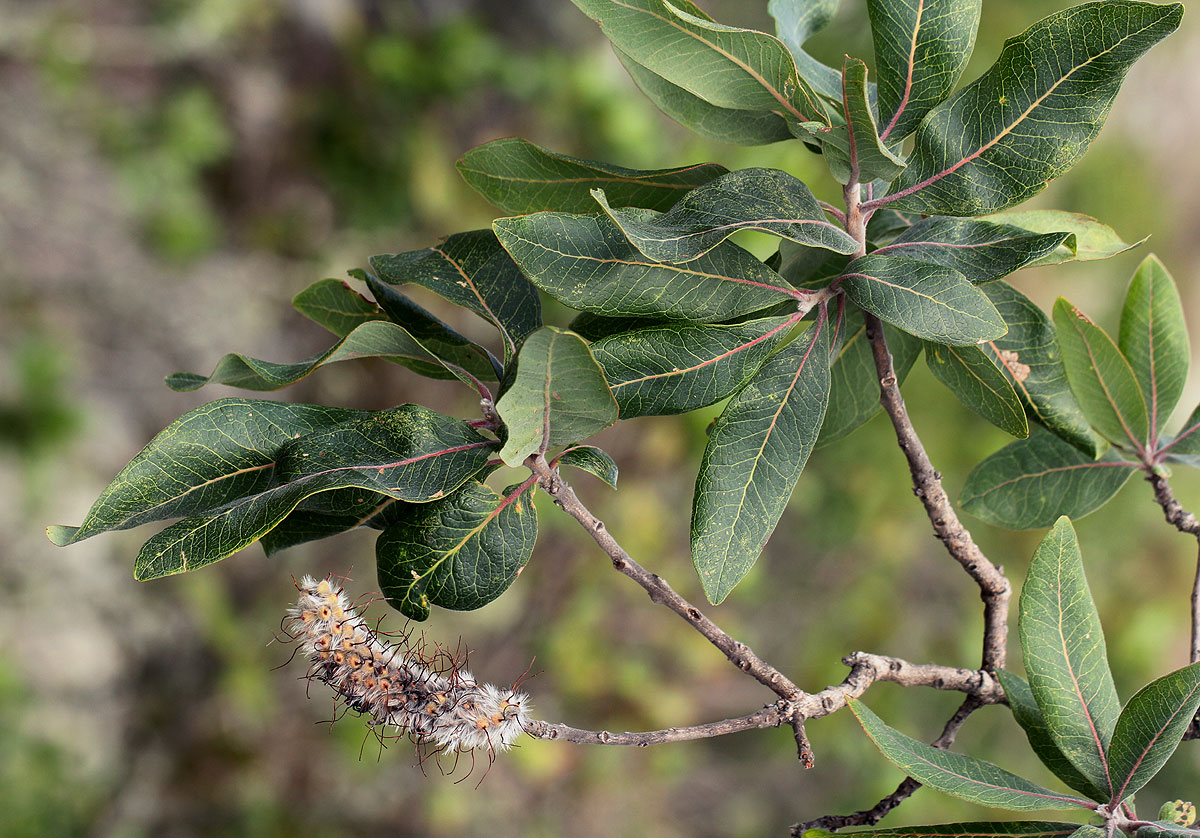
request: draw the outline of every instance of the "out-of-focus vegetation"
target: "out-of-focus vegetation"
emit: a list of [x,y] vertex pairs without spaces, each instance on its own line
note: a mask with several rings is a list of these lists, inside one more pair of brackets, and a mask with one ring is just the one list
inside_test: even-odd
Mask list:
[[[803,772],[788,734],[775,730],[636,752],[532,742],[457,785],[432,763],[418,769],[405,742],[381,750],[357,719],[321,726],[332,710],[321,688],[309,699],[283,644],[267,645],[293,593],[287,574],[350,572],[357,593],[374,587],[371,539],[352,534],[265,560],[257,548],[196,575],[137,586],[129,570],[136,539],[115,536],[56,553],[41,536],[45,523],[75,521],[114,472],[166,421],[218,393],[178,396],[158,384],[171,370],[203,368],[228,349],[309,355],[325,338],[288,310],[287,299],[315,279],[491,221],[494,212],[458,180],[452,161],[470,145],[517,134],[557,151],[642,168],[711,161],[788,168],[828,199],[836,193],[798,142],[753,149],[715,146],[670,123],[641,98],[590,23],[567,1],[175,0],[139,4],[6,1],[0,4],[0,452],[4,664],[0,681],[0,832],[6,835],[766,835],[804,816],[868,806],[899,780],[845,713],[810,726],[819,767]],[[980,621],[976,590],[930,538],[887,424],[880,419],[814,456],[762,564],[714,616],[807,688],[841,680],[840,656],[861,649],[974,666]],[[431,640],[472,646],[471,669],[491,681],[511,681],[531,664],[537,715],[589,728],[645,729],[738,715],[771,698],[609,568],[584,535],[548,506],[535,558],[510,595],[476,614],[440,614],[427,627]],[[1151,234],[1199,327],[1198,159],[1185,156],[1198,107],[1195,22],[1185,26],[1135,69],[1098,144],[1038,201],[1098,216],[1131,241]],[[1122,694],[1185,661],[1191,552],[1187,539],[1164,526],[1145,486],[1135,484],[1078,527]],[[602,436],[622,470],[619,493],[579,478],[580,489],[633,555],[699,600],[685,535],[692,482],[712,409],[679,418],[637,419]],[[904,390],[916,423],[953,492],[974,463],[1004,443],[1000,433],[957,405],[919,366]],[[435,386],[367,361],[307,379],[282,397],[370,408],[402,402]],[[1045,305],[1061,293],[1099,315],[1113,312],[1140,252],[1101,263],[1027,272],[1021,287]],[[907,733],[932,738],[957,701],[955,696],[876,686],[870,704]],[[1046,781],[1002,707],[975,716],[960,738],[973,752]],[[989,63],[1003,40],[1061,3],[988,2],[970,78]],[[837,64],[843,51],[871,56],[862,4],[849,0],[818,51]],[[976,537],[1019,583],[1038,537],[977,525]],[[1200,784],[1196,748],[1185,747],[1143,799],[1187,798]],[[888,820],[892,825],[984,815],[952,800],[921,792]],[[765,1],[701,3],[719,19],[767,28]],[[1200,508],[1200,480],[1188,471],[1174,482],[1185,507]],[[451,411],[458,391],[437,385]]]

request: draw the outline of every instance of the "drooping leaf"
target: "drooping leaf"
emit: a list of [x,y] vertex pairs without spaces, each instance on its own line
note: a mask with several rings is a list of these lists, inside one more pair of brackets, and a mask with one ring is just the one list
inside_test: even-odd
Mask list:
[[861,60],[846,56],[843,69],[842,95],[842,111],[845,124],[835,126],[827,132],[822,132],[822,149],[832,174],[840,183],[867,182],[878,179],[889,183],[895,179],[905,167],[905,162],[890,150],[882,141],[868,97],[866,64]]
[[1151,682],[1133,696],[1118,718],[1109,752],[1110,768],[1114,786],[1113,801],[1127,800],[1158,773],[1179,744],[1200,706],[1200,663],[1194,663]]
[[1085,3],[1050,15],[1006,43],[996,63],[984,75],[932,110],[918,128],[909,165],[885,201],[893,206],[932,215],[972,216],[1002,210],[1027,200],[1076,163],[1101,128],[1127,70],[1145,52],[1177,27],[1183,13],[1180,5],[1157,5],[1130,0]]
[[[1012,384],[1028,416],[1093,458],[1101,456],[1108,444],[1091,428],[1070,389],[1057,343],[1054,327],[1049,317],[1026,296],[1005,282],[993,282],[982,289],[996,307],[1008,328],[1008,334],[980,346],[989,354]],[[1047,527],[1058,515],[1053,515],[1047,519]]]
[[760,310],[796,294],[779,275],[732,242],[723,242],[707,254],[684,265],[660,264],[647,259],[630,243],[612,219],[602,216],[539,213],[527,216],[499,219],[493,223],[498,236],[528,277],[543,290],[570,307],[609,316],[658,316],[715,323]]
[[1057,210],[1011,210],[993,215],[984,216],[976,220],[1018,227],[1033,233],[1049,234],[1059,232],[1066,232],[1070,234],[1059,247],[1036,262],[1036,267],[1075,261],[1090,261],[1106,259],[1142,244],[1147,239],[1131,244],[1122,241],[1112,228],[1087,215]]
[[428,619],[431,604],[454,610],[475,610],[487,604],[507,590],[531,556],[537,536],[537,518],[531,492],[516,490],[504,498],[479,481],[470,481],[446,498],[430,503],[406,505],[399,519],[380,534],[376,547],[377,568],[381,591],[390,604],[415,621]]
[[922,784],[948,795],[981,805],[1014,810],[1063,809],[1090,808],[1095,805],[1081,799],[1049,790],[982,760],[932,747],[891,728],[859,700],[849,700],[848,706],[858,719],[864,730],[887,759]]
[[806,333],[765,362],[753,379],[731,399],[711,431],[699,470],[694,499],[691,533],[693,559],[708,600],[719,604],[752,567],[779,520],[820,431],[828,399],[832,324],[819,319]]
[[321,492],[356,487],[408,501],[426,502],[446,495],[484,467],[495,442],[482,437],[465,423],[415,405],[405,405],[300,437],[280,449],[270,489],[237,498],[177,522],[149,539],[143,546],[135,562],[135,579],[149,579],[189,571],[228,557],[262,537],[290,514],[303,500]]
[[721,25],[711,21],[690,3],[655,0],[572,0],[586,14],[597,22],[610,41],[636,62],[670,82],[719,107],[753,111],[777,111],[791,123],[823,121],[825,110],[810,87],[798,76],[792,56],[781,41],[765,33]]
[[1053,251],[1069,237],[1068,233],[1034,234],[1017,227],[969,219],[931,217],[920,220],[900,233],[891,243],[873,251],[873,255],[888,255],[914,259],[955,269],[975,284],[989,283],[1036,262]]
[[982,4],[979,0],[868,0],[867,7],[871,23],[877,72],[879,121],[883,138],[893,144],[901,140],[914,131],[928,112],[948,96],[964,69],[973,49]]
[[1113,443],[1136,449],[1148,444],[1149,426],[1146,404],[1134,372],[1114,342],[1105,332],[1065,299],[1059,297],[1053,309],[1053,316],[1058,342],[1071,388],[1086,418],[1096,430]]
[[312,284],[293,298],[292,305],[297,311],[340,337],[344,337],[363,323],[387,318],[375,303],[365,298],[343,281],[334,279],[325,279]]
[[437,246],[413,252],[372,257],[369,261],[381,280],[394,285],[415,283],[428,288],[454,303],[469,309],[494,325],[505,339],[506,356],[510,357],[526,336],[541,326],[540,300],[536,291],[501,247],[491,230],[478,230],[453,235]]
[[618,478],[618,468],[611,456],[601,449],[594,446],[581,445],[565,449],[555,460],[556,464],[573,466],[597,477],[615,490]]
[[1109,668],[1103,631],[1086,580],[1076,535],[1069,518],[1060,517],[1036,550],[1020,595],[1019,629],[1029,685],[1045,720],[1050,735],[1064,756],[1092,783],[1111,794],[1114,787],[1109,768],[1108,749],[1121,707]]
[[1028,439],[1011,443],[982,461],[970,474],[962,491],[961,503],[964,510],[988,522],[1012,529],[1031,529],[1051,526],[1060,516],[1079,518],[1091,513],[1112,498],[1136,469],[1135,465],[1122,460],[1111,452],[1096,460],[1054,435],[1035,431]]
[[827,26],[835,14],[839,0],[770,0],[767,11],[776,21],[777,35],[791,51],[800,74],[820,94],[836,102],[841,99],[841,77],[836,70],[816,60],[803,49],[804,43],[814,34]]
[[217,383],[257,391],[277,390],[300,380],[326,364],[363,358],[380,357],[400,364],[424,376],[443,379],[458,377],[470,385],[470,378],[460,375],[463,368],[477,378],[495,379],[495,372],[485,358],[468,347],[460,347],[452,359],[441,359],[432,354],[404,329],[394,323],[382,320],[370,320],[357,327],[326,351],[303,361],[291,364],[270,362],[235,353],[228,354],[219,361],[210,375],[182,372],[172,374],[166,377],[166,385],[177,391],[192,391],[210,383]]
[[927,343],[925,347],[926,362],[934,376],[953,392],[962,403],[1004,431],[1019,438],[1028,437],[1029,431],[1024,410],[1010,382],[979,346],[949,346]]
[[[710,103],[642,66],[618,48],[614,47],[615,53],[639,89],[666,115],[700,135],[718,142],[742,145],[763,145],[793,138],[787,122],[775,111],[722,108]],[[652,207],[665,210],[670,207]]]
[[1119,348],[1136,376],[1148,410],[1152,443],[1156,443],[1159,434],[1177,403],[1185,385],[1190,361],[1190,350],[1182,306],[1174,281],[1159,259],[1152,254],[1140,264],[1132,280],[1123,306],[1119,334]]
[[605,376],[620,408],[621,418],[682,413],[717,402],[735,392],[784,340],[797,320],[795,315],[753,320],[736,325],[711,325],[671,323],[616,335],[593,343],[591,349]]
[[79,527],[50,527],[50,538],[61,547],[106,531],[122,529],[217,508],[228,501],[265,490],[270,482],[280,451],[294,439],[367,416],[366,412],[306,404],[293,404],[235,397],[216,400],[186,413],[160,432],[118,475],[101,494]]
[[[879,378],[861,312],[851,306],[843,321],[843,339],[832,363],[830,397],[817,446],[821,448],[851,433],[881,410]],[[898,383],[903,383],[923,348],[924,342],[885,323],[883,328]]]
[[498,208],[513,215],[542,211],[589,212],[595,208],[590,189],[603,188],[617,206],[634,206],[666,211],[690,190],[728,172],[718,164],[703,164],[660,170],[636,170],[554,153],[523,139],[511,137],[491,141],[468,150],[457,162],[457,168],[466,182]]
[[861,308],[909,333],[930,341],[955,345],[970,345],[1002,336],[1007,329],[987,296],[954,269],[898,257],[868,255],[850,262],[842,275],[841,283],[850,299]]
[[517,372],[513,383],[496,404],[496,409],[507,430],[507,440],[499,455],[506,465],[518,466],[532,453],[546,451],[549,446],[569,444],[585,439],[614,423],[618,417],[618,405],[586,343],[576,335],[547,326],[528,336],[517,359]]
[[761,230],[806,245],[845,254],[853,253],[859,245],[850,235],[829,221],[806,185],[791,175],[775,169],[751,168],[732,172],[688,193],[669,211],[661,215],[648,215],[637,210],[613,209],[603,190],[595,191],[594,196],[602,208],[642,254],[653,261],[679,263],[688,262],[709,252],[735,232],[745,229]]
[[995,674],[1001,684],[1015,719],[1024,731],[1031,747],[1045,766],[1067,785],[1097,802],[1107,802],[1110,794],[1106,789],[1097,786],[1085,777],[1061,752],[1051,736],[1041,711],[1026,681],[1020,677],[999,668]]

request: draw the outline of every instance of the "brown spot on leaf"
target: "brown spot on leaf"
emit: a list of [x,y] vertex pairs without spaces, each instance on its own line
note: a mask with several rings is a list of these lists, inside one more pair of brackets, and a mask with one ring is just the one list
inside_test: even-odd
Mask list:
[[1019,353],[1009,350],[1000,350],[998,354],[1001,360],[1010,372],[1017,383],[1024,382],[1028,377],[1031,371],[1030,366],[1019,362]]

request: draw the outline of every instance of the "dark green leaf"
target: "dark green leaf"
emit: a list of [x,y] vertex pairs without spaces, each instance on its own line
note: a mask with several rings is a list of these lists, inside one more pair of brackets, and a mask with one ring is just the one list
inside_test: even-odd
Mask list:
[[[1069,386],[1058,348],[1054,327],[1047,315],[1027,297],[1005,282],[994,282],[982,287],[1008,326],[1008,334],[980,346],[993,359],[1013,385],[1028,416],[1093,458],[1101,456],[1108,444],[1094,431],[1086,420]],[[1047,526],[1058,516],[1047,519]]]
[[836,102],[841,100],[841,77],[836,70],[817,61],[803,49],[804,43],[814,34],[825,27],[832,20],[840,0],[770,0],[767,11],[776,20],[778,37],[786,44],[793,56],[800,75],[811,84],[815,91]]
[[1029,684],[1051,736],[1063,755],[1092,783],[1110,793],[1114,787],[1110,778],[1108,748],[1121,707],[1109,668],[1103,631],[1087,584],[1075,532],[1068,517],[1060,517],[1035,551],[1020,597],[1019,630]]
[[380,518],[385,517],[390,509],[397,501],[385,495],[357,488],[332,490],[313,496],[304,501],[280,523],[262,537],[260,541],[266,555],[271,556],[283,550],[296,545],[322,539],[366,525],[373,526]]
[[725,168],[716,164],[702,164],[671,169],[641,171],[554,153],[520,138],[502,138],[469,149],[456,164],[464,180],[497,207],[513,215],[546,210],[569,212],[589,212],[595,208],[590,189],[603,188],[618,206],[636,206],[666,211],[689,190],[727,172]]
[[1177,436],[1163,448],[1173,456],[1187,457],[1189,456],[1200,455],[1200,406],[1197,406],[1187,420]]
[[[718,142],[742,145],[762,145],[793,138],[786,121],[777,113],[767,110],[744,110],[719,107],[670,82],[639,64],[615,46],[614,51],[637,86],[663,113],[700,135]],[[669,207],[652,207],[665,210]]]
[[899,235],[892,243],[873,251],[873,255],[888,255],[909,258],[953,268],[961,273],[974,284],[988,283],[1036,262],[1053,251],[1069,237],[1068,233],[1034,234],[1020,228],[975,220],[940,217],[932,217],[918,221]]
[[1085,416],[1095,429],[1113,443],[1137,449],[1147,444],[1150,431],[1145,401],[1134,372],[1114,342],[1105,332],[1065,299],[1059,298],[1053,309],[1057,338],[1070,386]]
[[905,167],[905,162],[889,150],[881,140],[872,109],[868,100],[867,67],[861,60],[846,56],[844,61],[842,106],[845,124],[836,126],[827,132],[821,131],[822,148],[831,173],[840,183],[867,182],[878,179],[891,183]]
[[1113,801],[1127,800],[1157,774],[1177,747],[1200,706],[1200,663],[1194,663],[1152,682],[1133,696],[1118,718],[1109,752],[1110,767],[1114,788]]
[[755,229],[795,241],[800,244],[850,254],[858,248],[857,242],[843,230],[830,222],[806,185],[791,175],[775,169],[751,168],[732,172],[690,192],[664,215],[648,215],[637,210],[613,209],[603,190],[593,192],[596,200],[640,252],[653,261],[679,263],[691,261],[709,252],[735,232],[745,229]]
[[1186,382],[1190,360],[1190,350],[1181,302],[1173,279],[1156,256],[1152,254],[1141,263],[1132,279],[1122,311],[1119,335],[1119,347],[1138,380],[1148,410],[1152,445],[1156,443],[1163,426],[1178,402]]
[[691,534],[693,559],[705,592],[711,602],[720,603],[753,566],[780,517],[818,436],[828,400],[832,324],[819,319],[807,332],[767,361],[748,384],[732,398],[713,427],[700,466],[695,492]]
[[523,345],[517,360],[516,376],[511,386],[497,402],[496,409],[507,429],[507,441],[499,456],[508,466],[519,466],[529,454],[546,451],[550,446],[570,444],[588,438],[618,420],[618,405],[586,343],[576,335],[547,326],[530,335]]
[[1031,529],[1051,526],[1059,516],[1084,517],[1111,499],[1136,469],[1135,465],[1121,460],[1111,452],[1096,461],[1068,443],[1048,433],[1034,432],[1028,439],[1011,443],[983,461],[970,473],[962,492],[961,503],[964,510],[991,523],[1013,529]]
[[835,835],[851,835],[860,838],[1068,838],[1079,828],[1077,823],[1030,821],[1010,821],[1006,822],[979,822],[901,827],[882,829],[872,828],[843,833],[835,833],[813,828],[804,832],[804,838],[830,838]]
[[1005,44],[999,59],[985,74],[931,111],[917,130],[910,163],[885,203],[926,214],[968,216],[998,211],[1027,200],[1076,163],[1101,128],[1127,70],[1145,52],[1177,27],[1183,13],[1180,5],[1157,5],[1129,0],[1110,0],[1079,5],[1048,16]]
[[867,7],[871,23],[878,80],[878,109],[883,138],[892,143],[902,140],[914,130],[929,111],[948,96],[964,69],[973,49],[981,8],[981,0],[868,0]]
[[618,468],[611,456],[601,449],[594,446],[581,445],[569,448],[565,450],[555,458],[555,463],[559,465],[569,465],[594,475],[615,489],[618,478]]
[[816,289],[824,288],[840,276],[851,260],[849,256],[822,249],[802,246],[785,239],[780,244],[781,265],[779,271],[786,280],[797,288]]
[[890,243],[901,233],[923,219],[919,214],[905,213],[890,209],[881,209],[872,214],[867,226],[867,239],[869,248],[877,248]]
[[620,407],[621,418],[682,413],[720,401],[738,389],[789,334],[798,315],[758,319],[735,325],[709,325],[672,323],[619,334],[596,342],[591,348]]
[[1014,810],[1093,808],[1094,803],[1046,789],[985,761],[935,748],[910,737],[890,727],[858,700],[849,700],[848,705],[866,732],[885,757],[910,776],[927,786],[948,795],[981,805]]
[[[816,447],[823,447],[851,433],[881,410],[879,378],[861,314],[858,309],[850,307],[843,321],[842,327],[844,336],[831,368],[831,386],[829,403]],[[919,339],[885,324],[884,331],[898,383],[902,383],[920,354],[924,344]]]
[[362,358],[379,357],[395,362],[427,377],[447,379],[457,376],[470,385],[470,378],[461,374],[463,365],[477,378],[495,379],[495,372],[485,358],[468,347],[459,347],[452,359],[440,359],[427,350],[402,327],[384,320],[370,320],[357,327],[328,350],[304,361],[290,364],[269,362],[234,353],[227,354],[217,364],[209,376],[183,372],[171,374],[166,379],[167,386],[176,391],[191,391],[210,383],[218,383],[250,390],[276,390],[294,383],[309,375],[319,367],[331,363]]
[[930,341],[955,345],[971,345],[1005,335],[1006,327],[986,295],[954,269],[898,257],[868,255],[850,262],[842,275],[842,286],[851,300],[861,308],[909,333]]
[[792,124],[824,120],[824,109],[811,88],[798,76],[792,56],[782,42],[769,34],[715,24],[690,3],[655,0],[573,0],[576,6],[599,23],[603,32],[618,49],[652,72],[708,102],[723,108],[754,111],[777,111]]
[[1015,719],[1025,732],[1030,745],[1039,758],[1056,776],[1070,787],[1099,802],[1108,802],[1109,792],[1097,786],[1082,775],[1062,753],[1054,742],[1033,694],[1025,680],[999,668],[995,674],[1001,684]]
[[431,604],[454,610],[475,610],[490,602],[507,590],[530,558],[537,536],[537,517],[531,493],[518,489],[504,498],[481,482],[471,481],[441,501],[404,506],[403,514],[380,535],[375,548],[380,589],[390,604],[411,619],[427,620]]
[[1036,262],[1037,267],[1075,261],[1090,261],[1106,259],[1139,245],[1147,239],[1131,244],[1122,241],[1113,229],[1089,216],[1058,210],[1014,210],[983,217],[977,220],[1018,227],[1030,232],[1047,234],[1066,231],[1070,235],[1059,247]]
[[506,357],[511,357],[526,336],[541,326],[540,299],[536,291],[504,251],[491,230],[478,230],[449,236],[441,245],[419,251],[371,257],[370,262],[381,280],[394,285],[415,283],[428,288],[454,303],[469,309],[494,325],[505,339]]
[[571,320],[568,329],[589,341],[596,341],[626,332],[664,325],[675,321],[660,317],[608,317],[590,312],[582,312]]
[[657,264],[641,255],[609,217],[539,213],[527,216],[499,219],[493,224],[500,239],[529,278],[543,290],[570,307],[609,316],[660,316],[704,322],[720,321],[761,310],[790,296],[799,296],[784,280],[745,250],[726,241],[705,255],[684,265]]
[[340,337],[344,337],[363,323],[386,318],[377,305],[356,292],[344,281],[333,279],[324,279],[313,284],[295,296],[292,301],[293,307],[302,314]]
[[426,502],[446,495],[484,467],[495,442],[481,436],[462,421],[446,417],[416,405],[405,405],[300,437],[280,449],[271,488],[239,498],[180,521],[152,537],[143,546],[135,562],[135,578],[148,579],[189,571],[228,557],[262,537],[288,516],[303,500],[321,492],[356,487],[408,501]]
[[1029,431],[1024,410],[1010,382],[979,346],[963,346],[955,347],[929,343],[925,347],[926,362],[935,377],[951,390],[961,402],[1004,431],[1019,438],[1027,438]]
[[98,498],[79,527],[50,527],[50,540],[62,547],[105,531],[130,528],[145,523],[193,514],[218,507],[233,499],[259,492],[268,487],[280,451],[294,439],[369,415],[365,412],[305,404],[291,404],[243,398],[226,398],[210,402],[183,415],[162,431],[122,470]]
[[1183,827],[1177,824],[1165,821],[1155,821],[1148,825],[1139,828],[1135,834],[1139,838],[1200,838],[1200,829]]

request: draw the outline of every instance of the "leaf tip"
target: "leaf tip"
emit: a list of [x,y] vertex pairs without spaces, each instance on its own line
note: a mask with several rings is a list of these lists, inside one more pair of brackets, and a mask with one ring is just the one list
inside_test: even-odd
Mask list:
[[48,540],[56,546],[63,547],[69,545],[72,541],[79,528],[75,527],[58,525],[51,525],[46,528],[46,533]]

